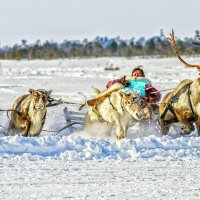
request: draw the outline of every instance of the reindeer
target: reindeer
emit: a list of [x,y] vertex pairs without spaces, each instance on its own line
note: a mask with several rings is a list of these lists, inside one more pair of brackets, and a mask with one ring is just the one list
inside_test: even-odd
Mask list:
[[140,98],[138,94],[134,92],[126,93],[122,91],[124,86],[119,83],[116,83],[107,90],[101,93],[98,89],[95,89],[97,96],[97,98],[87,101],[87,105],[89,105],[90,109],[86,115],[84,125],[82,129],[83,131],[94,124],[98,124],[99,125],[104,124],[107,129],[107,133],[109,136],[114,125],[116,125],[116,133],[117,139],[121,139],[126,138],[127,134],[127,128],[136,123],[144,118],[144,113],[141,107],[140,102]]
[[[175,90],[165,95],[160,104],[159,109],[161,122],[161,126],[162,134],[165,135],[167,134],[171,125],[171,124],[179,122],[183,125],[184,125],[183,132],[182,134],[190,134],[192,130],[194,132],[195,128],[193,124],[195,123],[198,133],[199,137],[200,135],[200,78],[198,78],[193,81],[187,79],[182,81],[175,89]],[[200,66],[199,65],[189,64],[186,62],[180,57],[174,37],[174,31],[172,30],[171,36],[170,40],[174,48],[175,54],[181,62],[185,65],[189,67],[195,67],[199,70],[200,70]]]
[[22,136],[27,137],[29,133],[30,135],[31,136],[37,136],[39,135],[41,131],[45,121],[46,111],[47,100],[52,91],[47,91],[43,89],[36,89],[38,90],[29,89],[29,94],[24,95],[15,100],[15,101],[12,108],[10,124],[9,125],[9,132],[11,131],[13,135],[19,128],[23,130]]

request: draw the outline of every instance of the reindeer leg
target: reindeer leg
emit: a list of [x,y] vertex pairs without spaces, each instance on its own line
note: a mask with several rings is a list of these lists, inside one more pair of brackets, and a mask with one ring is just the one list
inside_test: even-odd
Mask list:
[[125,136],[124,130],[120,121],[120,119],[119,114],[118,116],[117,114],[113,116],[113,118],[116,124],[117,128],[116,133],[118,141],[119,140],[124,138]]
[[200,135],[200,118],[198,118],[198,119],[195,123],[199,137]]
[[160,125],[162,135],[167,135],[171,126],[172,125],[167,125],[161,124],[161,127]]
[[128,126],[124,126],[124,138],[127,138],[127,134]]
[[27,137],[28,135],[29,129],[30,131],[31,122],[28,120],[26,120],[25,123],[25,128],[23,133],[22,134],[23,137]]
[[127,136],[128,124],[124,123],[121,123],[124,133],[123,139],[124,138],[128,137]]
[[180,122],[181,123],[186,127],[184,128],[183,129],[183,134],[182,132],[183,135],[188,134],[190,134],[193,130],[194,132],[195,128],[193,124],[186,119],[179,116],[177,116],[177,117]]

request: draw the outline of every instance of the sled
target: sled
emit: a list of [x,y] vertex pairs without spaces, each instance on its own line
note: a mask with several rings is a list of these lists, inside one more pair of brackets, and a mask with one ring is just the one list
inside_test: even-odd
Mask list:
[[[66,121],[66,126],[62,128],[62,130],[67,129],[70,134],[80,129],[80,125],[81,127],[83,126],[86,113],[84,113],[73,111],[68,110],[68,109],[66,106],[63,111],[64,113],[64,117]],[[77,128],[77,125],[79,125],[79,128]]]

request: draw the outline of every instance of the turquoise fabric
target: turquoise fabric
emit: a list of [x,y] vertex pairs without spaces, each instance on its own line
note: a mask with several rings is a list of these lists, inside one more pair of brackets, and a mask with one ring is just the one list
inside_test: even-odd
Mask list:
[[133,91],[139,93],[141,97],[146,97],[146,93],[145,86],[149,83],[145,80],[131,80],[129,81],[130,85],[131,86],[126,87],[125,90],[127,92]]

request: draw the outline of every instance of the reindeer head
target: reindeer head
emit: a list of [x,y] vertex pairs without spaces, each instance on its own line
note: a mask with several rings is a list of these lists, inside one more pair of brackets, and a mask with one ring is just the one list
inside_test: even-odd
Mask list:
[[127,93],[121,92],[120,93],[120,94],[122,98],[122,103],[124,108],[134,119],[138,120],[142,120],[144,116],[143,109],[141,107],[140,98],[139,94],[138,94],[134,92]]
[[43,89],[39,89],[35,90],[33,89],[29,89],[29,93],[33,96],[33,100],[34,106],[36,110],[41,110],[45,108],[47,103],[47,99],[50,95],[52,91],[53,90],[47,91]]

